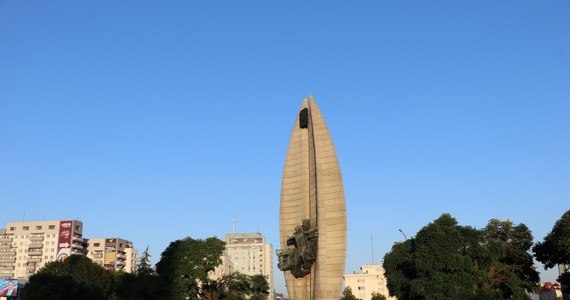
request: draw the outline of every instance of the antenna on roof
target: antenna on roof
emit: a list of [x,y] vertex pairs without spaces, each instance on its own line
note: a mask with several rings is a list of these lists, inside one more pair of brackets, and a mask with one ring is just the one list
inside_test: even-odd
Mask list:
[[371,232],[370,236],[371,242],[371,250],[372,260],[372,264],[374,264],[374,255],[373,240],[373,235]]

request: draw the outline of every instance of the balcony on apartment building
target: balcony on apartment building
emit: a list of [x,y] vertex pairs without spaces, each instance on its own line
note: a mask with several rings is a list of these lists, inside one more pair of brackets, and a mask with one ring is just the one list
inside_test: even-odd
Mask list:
[[16,249],[12,249],[14,248],[10,249],[0,249],[0,255],[15,255],[17,253]]
[[15,269],[14,265],[0,265],[0,272],[5,271],[13,271]]
[[43,242],[44,238],[44,237],[43,233],[42,235],[34,235],[30,236],[29,240],[30,239],[33,242]]
[[0,242],[12,242],[13,240],[12,236],[0,236]]
[[29,250],[30,249],[44,248],[43,247],[43,243],[39,242],[33,242],[28,245]]
[[42,255],[42,251],[31,251],[27,253],[29,254],[27,255],[32,256],[40,256]]
[[10,257],[2,256],[4,257],[0,257],[0,263],[12,263],[16,261],[16,257],[14,256],[15,257]]
[[34,263],[41,262],[42,259],[39,257],[35,257],[31,258],[28,258],[27,261],[29,263]]
[[83,243],[84,241],[84,239],[80,237],[76,236],[72,236],[72,241],[75,242]]

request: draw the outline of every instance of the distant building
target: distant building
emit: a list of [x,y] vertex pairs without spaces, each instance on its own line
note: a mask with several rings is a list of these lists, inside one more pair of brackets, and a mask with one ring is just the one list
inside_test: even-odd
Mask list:
[[550,282],[547,282],[539,284],[539,299],[542,300],[553,300],[562,299],[562,291],[560,283],[556,282],[554,283]]
[[55,220],[49,221],[11,222],[6,224],[6,228],[0,231],[0,278],[23,278],[33,274],[48,262],[57,260],[62,261],[73,254],[84,255],[84,241],[82,235],[83,225],[81,221],[75,220]]
[[133,246],[133,242],[120,238],[89,238],[87,244],[87,257],[91,259],[96,263],[102,266],[106,269],[111,270],[123,271],[129,273],[136,273],[138,260],[138,251]]
[[379,293],[383,295],[388,299],[397,299],[394,297],[390,297],[384,274],[384,269],[382,265],[364,265],[360,267],[361,271],[357,273],[347,274],[344,275],[345,287],[350,287],[355,297],[364,300],[370,300],[372,296],[372,293]]
[[265,275],[270,286],[270,291],[269,300],[274,298],[273,252],[272,244],[267,243],[265,237],[258,233],[235,233],[233,234],[226,234],[225,238],[226,246],[226,254],[233,266],[233,271],[239,272],[243,274],[252,275],[260,274]]

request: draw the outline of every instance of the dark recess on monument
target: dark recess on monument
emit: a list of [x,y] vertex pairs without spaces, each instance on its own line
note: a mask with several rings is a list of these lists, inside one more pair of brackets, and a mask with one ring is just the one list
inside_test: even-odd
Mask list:
[[308,128],[308,108],[304,108],[300,111],[299,116],[299,124],[300,128],[304,129]]

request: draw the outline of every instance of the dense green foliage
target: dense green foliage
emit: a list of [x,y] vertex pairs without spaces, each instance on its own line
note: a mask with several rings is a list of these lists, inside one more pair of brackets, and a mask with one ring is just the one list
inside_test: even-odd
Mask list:
[[371,296],[371,300],[387,300],[386,296],[377,292],[373,292]]
[[509,221],[500,221],[493,218],[482,231],[488,244],[486,248],[495,247],[498,251],[493,258],[497,259],[484,270],[490,281],[489,287],[500,291],[503,299],[526,299],[526,291],[534,291],[539,281],[539,273],[535,270],[533,259],[529,252],[529,250],[533,244],[533,237],[529,229],[523,223],[515,226]]
[[231,274],[221,276],[215,280],[210,280],[202,283],[199,289],[199,295],[200,299],[214,300],[223,299],[234,299],[236,300],[245,299],[268,300],[269,294],[269,284],[265,276],[261,275],[256,275],[250,276],[236,272]]
[[162,258],[157,265],[157,273],[150,265],[148,248],[143,252],[137,274],[131,274],[122,272],[108,271],[93,262],[85,256],[72,255],[64,262],[57,261],[48,263],[36,274],[31,277],[26,289],[26,300],[76,299],[95,300],[111,299],[116,300],[192,299],[223,300],[241,300],[245,299],[262,300],[268,300],[270,287],[266,277],[262,275],[256,275],[250,276],[238,273],[224,275],[214,280],[210,278],[211,271],[221,264],[221,255],[225,246],[223,242],[216,238],[209,238],[205,240],[195,240],[190,237],[172,242],[162,254]]
[[167,290],[165,289],[165,285],[157,275],[153,275],[121,273],[117,276],[115,288],[115,293],[116,299],[123,300],[151,300],[160,299],[167,294]]
[[[89,291],[90,295],[97,295],[101,294],[105,297],[95,299],[110,299],[113,293],[114,279],[113,273],[104,269],[100,266],[96,264],[86,257],[81,255],[72,255],[63,262],[57,261],[50,262],[40,269],[37,274],[30,277],[30,282],[25,289],[32,290],[32,294],[41,291],[45,288],[38,285],[52,279],[55,281],[68,286],[74,283],[73,290],[80,292]],[[28,292],[27,300],[30,297]],[[42,299],[41,298],[31,298],[33,299]]]
[[445,214],[421,229],[415,237],[394,245],[391,251],[385,256],[384,265],[390,294],[401,300],[415,299],[529,299],[524,291],[532,291],[538,282],[538,274],[533,268],[532,258],[528,252],[532,244],[532,234],[523,224],[513,227],[510,221],[491,220],[485,229],[479,230],[471,227],[458,225],[456,220],[447,214]]
[[533,251],[537,260],[545,265],[545,269],[553,268],[559,264],[565,265],[566,269],[564,273],[559,276],[558,280],[562,285],[565,294],[570,294],[570,271],[568,267],[570,264],[570,211],[568,211],[554,224],[552,231],[545,236],[543,241],[538,243],[533,247]]
[[96,300],[103,300],[107,299],[100,288],[95,287],[95,286],[77,282],[70,275],[56,275],[45,273],[39,273],[30,277],[30,279],[26,287],[26,300],[50,300],[73,299]]
[[197,299],[199,296],[201,283],[208,283],[208,272],[213,271],[215,267],[221,264],[221,256],[225,248],[224,242],[214,237],[203,240],[188,238],[171,242],[162,254],[161,259],[156,266],[156,271],[166,284],[169,292],[168,299],[175,300],[182,299]]
[[250,299],[259,300],[268,300],[270,292],[270,287],[266,277],[260,274],[257,275],[249,276],[249,293]]

